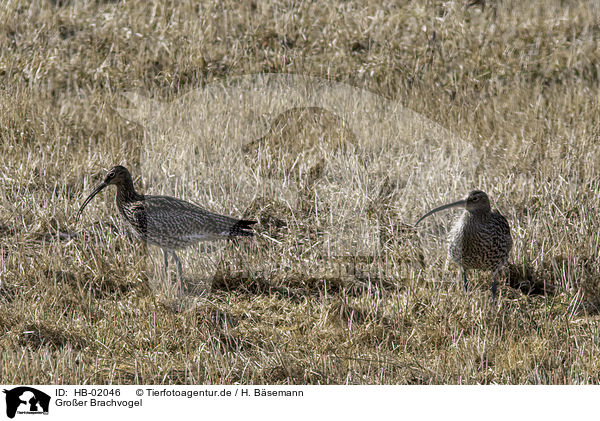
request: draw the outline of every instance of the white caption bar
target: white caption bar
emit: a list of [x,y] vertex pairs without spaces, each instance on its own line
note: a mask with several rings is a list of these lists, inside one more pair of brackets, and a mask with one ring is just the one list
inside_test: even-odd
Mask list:
[[387,419],[459,419],[503,418],[516,415],[520,419],[576,419],[593,413],[596,399],[600,391],[600,386],[481,386],[232,386],[90,386],[2,385],[5,394],[0,401],[0,419],[45,421],[54,420],[105,420],[109,417],[151,420],[188,419],[259,419],[263,421],[313,417],[350,420]]

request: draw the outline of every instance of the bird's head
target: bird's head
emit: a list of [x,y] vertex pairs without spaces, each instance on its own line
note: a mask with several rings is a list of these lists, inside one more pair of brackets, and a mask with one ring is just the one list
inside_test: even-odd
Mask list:
[[106,175],[104,179],[89,195],[81,206],[77,214],[77,219],[79,218],[83,210],[90,201],[102,190],[106,187],[110,185],[123,185],[132,182],[131,176],[128,170],[123,166],[118,165],[113,167],[112,167]]
[[491,208],[490,207],[490,202],[488,196],[485,192],[478,190],[472,190],[469,194],[465,201],[465,209],[471,213],[482,212],[489,212]]
[[440,206],[428,212],[419,219],[415,224],[416,227],[423,219],[432,214],[448,208],[459,207],[463,207],[471,213],[476,214],[488,212],[490,211],[490,204],[488,196],[485,192],[478,190],[474,190],[469,193],[468,198]]
[[128,170],[123,166],[117,165],[112,168],[106,175],[102,184],[104,184],[107,186],[112,184],[117,185],[122,184],[132,178]]

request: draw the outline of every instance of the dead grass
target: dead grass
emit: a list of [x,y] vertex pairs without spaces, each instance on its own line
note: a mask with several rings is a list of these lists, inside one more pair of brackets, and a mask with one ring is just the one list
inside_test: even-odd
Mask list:
[[[482,9],[459,2],[423,1],[393,4],[341,2],[328,9],[311,2],[57,2],[9,1],[0,7],[0,370],[0,382],[15,384],[48,383],[464,384],[599,383],[600,166],[598,67],[599,7],[593,2],[566,1],[536,2],[499,1]],[[109,191],[97,197],[77,225],[74,217],[79,204],[108,167],[118,163],[130,167],[142,192],[176,194],[221,213],[258,218],[257,236],[251,241],[208,246],[185,253],[185,277],[204,286],[181,300],[155,288],[158,255],[126,237]],[[464,196],[473,186],[486,190],[511,224],[515,245],[496,308],[489,301],[490,275],[475,274],[472,291],[465,297],[456,281],[456,267],[444,270],[445,252],[441,239],[454,215],[439,215],[417,233],[407,225],[432,206]],[[174,124],[189,108],[190,93],[227,85],[234,77],[258,73],[295,73],[348,84],[361,101],[337,103],[348,115],[317,108],[288,109],[285,97],[248,109],[242,99],[208,103],[204,119],[182,127]],[[172,110],[154,120],[124,119],[123,108],[140,106],[124,92],[140,92]]]

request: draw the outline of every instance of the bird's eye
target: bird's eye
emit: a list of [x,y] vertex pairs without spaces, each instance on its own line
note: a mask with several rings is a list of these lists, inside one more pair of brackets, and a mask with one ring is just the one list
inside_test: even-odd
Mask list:
[[111,179],[114,178],[115,174],[114,171],[112,171],[108,173],[107,178]]
[[474,202],[475,202],[479,200],[479,196],[478,198],[477,196],[472,199]]

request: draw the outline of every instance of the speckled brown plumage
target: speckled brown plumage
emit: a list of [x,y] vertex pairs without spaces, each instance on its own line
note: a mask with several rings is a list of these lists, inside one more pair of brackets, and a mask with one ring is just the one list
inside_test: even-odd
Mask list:
[[449,234],[449,246],[448,253],[450,258],[462,268],[465,292],[468,286],[467,271],[473,269],[493,272],[492,299],[496,299],[497,279],[497,273],[507,262],[513,243],[508,222],[498,211],[491,211],[488,195],[482,191],[475,190],[470,192],[467,199],[441,206],[432,210],[419,219],[415,225],[428,216],[438,211],[452,207],[464,206],[465,210],[454,225]]
[[180,277],[181,277],[181,264],[174,251],[196,244],[201,241],[208,241],[231,238],[241,236],[253,236],[251,226],[255,221],[237,219],[213,213],[191,203],[170,196],[154,196],[138,194],[134,187],[132,178],[128,170],[122,166],[115,166],[108,173],[103,182],[94,189],[79,209],[78,217],[86,206],[96,194],[109,185],[113,184],[117,187],[116,200],[117,208],[131,230],[138,239],[161,248],[164,254],[165,269],[168,265],[167,256],[168,252],[172,254],[177,264]]

